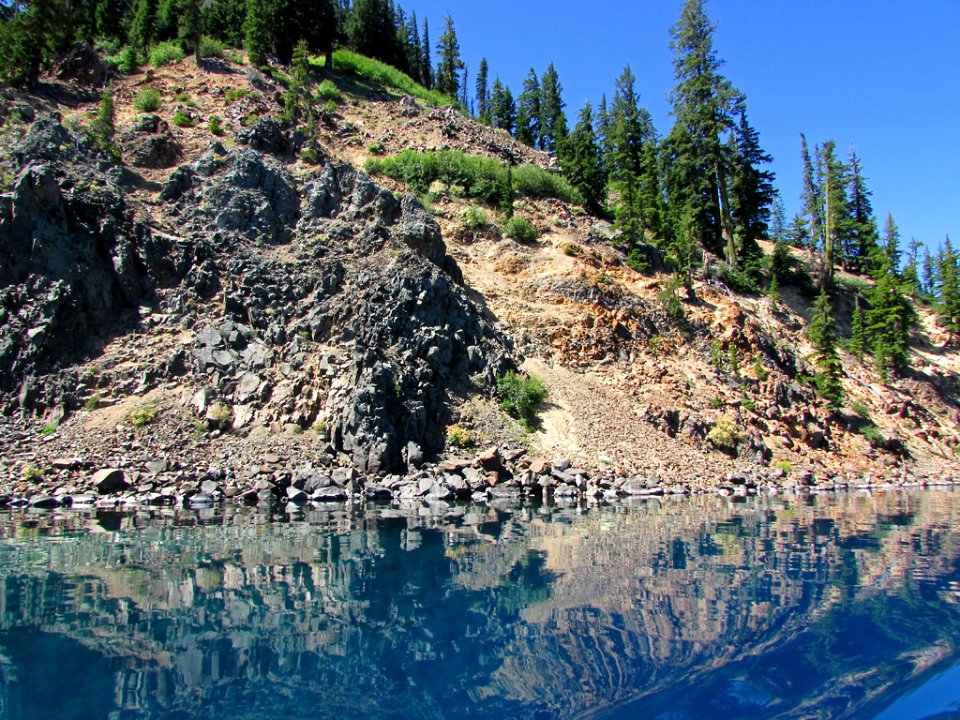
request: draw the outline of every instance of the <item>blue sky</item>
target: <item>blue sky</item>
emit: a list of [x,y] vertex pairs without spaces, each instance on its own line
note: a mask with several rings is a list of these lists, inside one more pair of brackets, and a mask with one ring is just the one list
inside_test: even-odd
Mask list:
[[[947,234],[960,239],[960,49],[960,0],[708,0],[706,10],[717,27],[714,39],[718,55],[725,60],[724,74],[746,94],[748,113],[765,149],[774,156],[773,167],[789,216],[799,209],[801,131],[813,143],[834,139],[845,155],[854,144],[864,164],[881,228],[887,213],[893,213],[905,242],[912,236],[935,248]],[[586,99],[596,105],[604,92],[611,99],[615,80],[627,63],[631,64],[643,104],[652,112],[659,133],[666,134],[672,123],[667,96],[674,84],[668,28],[678,19],[683,0],[576,3],[566,0],[454,2],[450,0],[400,0],[405,10],[429,19],[433,44],[439,37],[447,11],[452,14],[472,85],[481,56],[486,56],[493,75],[499,75],[516,93],[531,66],[541,75],[552,60],[558,69],[571,125]]]

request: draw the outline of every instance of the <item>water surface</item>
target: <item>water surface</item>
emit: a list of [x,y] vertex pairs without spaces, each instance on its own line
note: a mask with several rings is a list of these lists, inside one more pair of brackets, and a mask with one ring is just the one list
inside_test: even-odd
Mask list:
[[740,504],[719,498],[665,499],[605,508],[416,506],[367,510],[315,509],[296,516],[240,509],[194,513],[9,514],[0,516],[0,718],[285,718],[659,718],[672,720],[724,718],[960,718],[960,492],[927,492],[754,499]]

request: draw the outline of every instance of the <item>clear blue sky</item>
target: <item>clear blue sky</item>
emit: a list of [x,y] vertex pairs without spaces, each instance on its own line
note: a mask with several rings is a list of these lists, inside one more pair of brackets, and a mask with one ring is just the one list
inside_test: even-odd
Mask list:
[[[960,62],[960,0],[707,0],[706,9],[717,28],[714,38],[717,54],[726,61],[723,72],[746,96],[749,116],[773,162],[789,218],[799,208],[801,131],[812,144],[833,138],[845,156],[852,143],[863,161],[881,229],[887,213],[893,213],[906,244],[912,236],[935,248],[948,232],[953,240],[960,239]],[[659,133],[666,134],[672,123],[667,96],[674,84],[668,28],[678,19],[683,0],[637,0],[633,2],[598,2],[494,0],[463,2],[448,0],[400,0],[404,10],[429,19],[432,43],[439,38],[447,11],[452,14],[472,87],[481,56],[487,56],[492,76],[499,75],[517,94],[530,67],[541,74],[552,60],[558,69],[571,126],[586,99],[596,105],[604,92],[611,99],[615,80],[627,62],[632,66],[642,101],[652,112]]]

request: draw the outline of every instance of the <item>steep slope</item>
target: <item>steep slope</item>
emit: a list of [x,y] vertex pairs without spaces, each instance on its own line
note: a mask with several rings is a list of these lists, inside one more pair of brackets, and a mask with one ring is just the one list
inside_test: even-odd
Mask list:
[[[555,199],[516,198],[515,212],[540,227],[540,239],[522,244],[504,238],[493,208],[480,208],[457,188],[435,183],[426,197],[430,211],[399,182],[359,171],[370,153],[450,149],[509,162],[552,166],[552,159],[448,109],[423,108],[410,99],[360,88],[348,77],[333,76],[347,94],[342,104],[319,111],[315,135],[281,126],[282,84],[225,60],[203,69],[187,61],[118,80],[115,93],[120,144],[127,166],[115,168],[82,131],[97,106],[89,93],[46,90],[3,101],[27,120],[4,128],[3,165],[9,185],[0,205],[1,356],[6,455],[0,465],[10,496],[78,493],[92,488],[89,469],[123,465],[131,495],[176,498],[225,494],[254,497],[335,488],[334,496],[350,494],[364,478],[374,494],[397,495],[423,480],[411,497],[547,492],[554,483],[600,496],[672,486],[682,490],[721,486],[740,493],[760,486],[943,480],[960,474],[953,455],[957,442],[957,354],[935,337],[929,315],[917,331],[911,376],[885,384],[867,367],[845,356],[848,409],[830,413],[804,380],[810,350],[802,334],[809,300],[789,287],[776,307],[766,298],[737,296],[718,283],[696,282],[692,296],[679,298],[683,318],[664,304],[668,275],[630,270],[608,224]],[[544,377],[551,391],[538,428],[528,432],[497,408],[496,378],[517,364]],[[471,454],[470,443],[505,447],[502,459],[453,463],[416,475],[422,462]],[[154,115],[139,115],[132,103],[147,84],[158,89],[164,102]],[[569,457],[554,470],[532,456]],[[208,128],[215,114],[227,132],[220,140]],[[173,122],[175,114],[193,118],[184,128]]]

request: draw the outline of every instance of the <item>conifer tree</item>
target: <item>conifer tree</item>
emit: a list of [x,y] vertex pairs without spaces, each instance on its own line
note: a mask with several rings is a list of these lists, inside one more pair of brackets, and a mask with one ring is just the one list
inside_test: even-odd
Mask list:
[[901,260],[900,237],[900,233],[892,214],[888,214],[884,227],[883,244],[883,254],[886,256],[880,260],[884,269],[888,271],[892,270],[895,274],[899,272]]
[[934,295],[938,279],[936,264],[936,260],[926,247],[922,263],[921,285],[923,294],[929,299]]
[[811,254],[822,245],[823,229],[821,190],[814,174],[813,163],[805,135],[801,132],[802,186],[801,200],[802,204],[802,214],[806,222],[806,248]]
[[844,394],[841,380],[842,368],[836,347],[835,326],[829,297],[826,288],[822,288],[812,309],[810,322],[807,329],[807,336],[814,348],[813,358],[817,373],[814,379],[818,392],[828,403],[832,409],[839,409],[842,405]]
[[489,100],[488,79],[488,65],[487,60],[484,56],[480,63],[476,81],[476,96],[478,117],[480,121],[486,124],[490,124]]
[[133,16],[130,28],[128,40],[130,45],[139,50],[146,51],[155,38],[157,7],[156,0],[135,0],[133,7]]
[[428,20],[424,17],[421,52],[421,60],[422,84],[428,89],[433,89],[434,85],[434,79],[432,65],[431,49]]
[[356,52],[381,61],[405,71],[405,54],[399,40],[393,6],[391,0],[355,0],[347,27],[347,33],[350,48]]
[[888,219],[883,248],[875,252],[871,262],[874,284],[867,295],[871,306],[866,314],[867,332],[870,339],[871,350],[878,370],[885,379],[892,373],[902,373],[908,366],[909,328],[915,317],[912,306],[904,291],[903,283],[896,266],[900,259],[899,244],[899,233],[891,215]]
[[523,83],[521,93],[517,99],[516,122],[516,139],[532,147],[537,146],[540,140],[541,130],[540,126],[541,114],[541,90],[539,80],[535,70],[531,68]]
[[561,157],[561,164],[567,177],[573,186],[579,190],[584,197],[586,210],[596,214],[602,213],[605,190],[605,185],[601,163],[600,150],[593,127],[593,117],[591,104],[587,102],[579,115],[578,123],[565,143]]
[[849,343],[849,349],[851,354],[858,359],[862,360],[867,347],[866,328],[866,321],[859,295],[855,299],[855,310],[852,318],[851,335]]
[[560,146],[568,134],[567,120],[563,109],[565,104],[562,98],[562,89],[555,66],[551,63],[541,79],[540,84],[541,97],[540,102],[540,130],[539,145],[542,150],[556,154]]
[[271,31],[267,0],[247,0],[247,14],[244,25],[245,39],[245,46],[249,56],[250,63],[255,66],[266,65],[270,44]]
[[870,197],[872,193],[867,186],[861,162],[854,149],[851,149],[847,165],[849,173],[849,213],[850,217],[849,242],[844,251],[847,268],[854,272],[862,272],[866,270],[877,245],[877,229]]
[[756,239],[767,237],[771,206],[776,196],[773,172],[760,169],[771,162],[773,158],[760,147],[758,133],[748,122],[745,108],[741,106],[739,121],[732,139],[734,158],[730,194],[736,241],[736,252],[744,275],[753,284],[759,279],[761,252]]
[[513,133],[516,120],[516,106],[510,88],[504,85],[498,76],[494,83],[491,95],[490,110],[493,127],[505,130],[509,133]]
[[437,48],[439,59],[436,71],[435,85],[437,90],[453,98],[457,98],[459,94],[460,84],[459,74],[464,65],[460,55],[459,45],[455,31],[452,16],[447,14],[445,24],[445,31],[438,42]]
[[818,148],[819,171],[821,190],[820,196],[823,202],[822,215],[823,225],[822,247],[818,283],[822,287],[828,287],[832,284],[837,260],[846,244],[845,236],[848,228],[847,181],[846,168],[835,154],[835,141],[829,140]]
[[948,236],[941,247],[936,260],[937,272],[936,271],[939,288],[937,306],[940,324],[952,333],[960,333],[960,268],[957,255]]
[[795,247],[806,250],[810,250],[812,243],[812,239],[809,232],[809,224],[808,219],[801,214],[797,214],[793,218],[787,230],[786,237],[789,244]]
[[728,194],[730,169],[724,139],[733,126],[733,114],[742,102],[742,97],[720,72],[721,63],[713,48],[714,27],[705,13],[702,0],[686,0],[679,20],[671,29],[671,48],[674,53],[674,72],[677,84],[670,96],[675,122],[666,142],[668,170],[668,187],[670,202],[676,208],[688,208],[694,213],[701,242],[711,250],[724,253],[731,268],[735,268],[737,261],[734,231]]
[[412,12],[407,28],[407,42],[409,57],[408,63],[411,76],[417,83],[424,85],[422,49],[419,28],[415,12]]
[[180,14],[178,22],[178,37],[182,40],[186,40],[193,49],[195,61],[199,65],[201,61],[201,35],[202,27],[201,4],[200,0],[177,0]]

